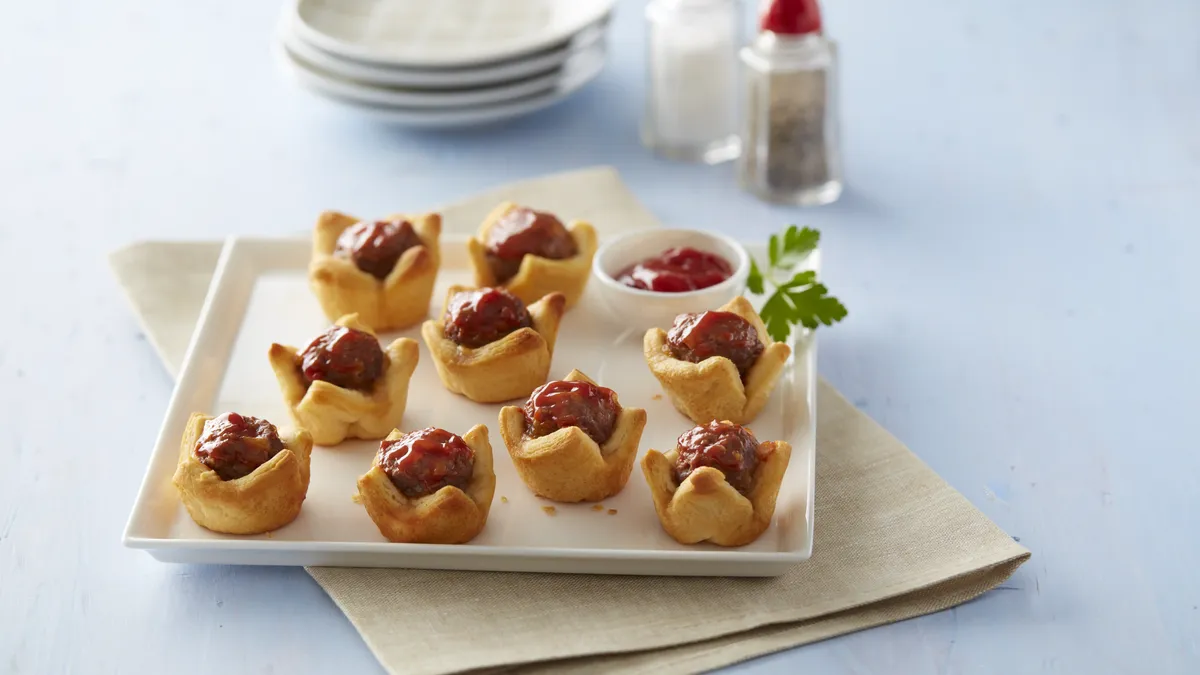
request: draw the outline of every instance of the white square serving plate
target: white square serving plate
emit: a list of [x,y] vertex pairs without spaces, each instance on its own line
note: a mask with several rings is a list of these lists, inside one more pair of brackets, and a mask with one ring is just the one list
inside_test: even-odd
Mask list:
[[[402,429],[438,426],[460,434],[479,422],[488,427],[494,452],[497,487],[486,528],[472,542],[462,545],[399,544],[386,541],[354,497],[357,477],[370,468],[378,441],[348,441],[336,447],[314,447],[309,491],[301,513],[293,523],[266,535],[236,536],[213,533],[196,525],[182,506],[171,480],[179,455],[179,443],[188,417],[194,410],[214,414],[231,410],[265,418],[284,428],[292,423],[266,356],[271,342],[303,346],[330,325],[308,287],[306,271],[311,249],[308,239],[230,238],[226,243],[123,538],[127,547],[145,549],[158,560],[183,563],[379,567],[684,576],[776,576],[811,555],[815,466],[815,343],[810,334],[800,340],[764,412],[750,426],[760,440],[787,440],[794,449],[780,492],[773,524],[756,542],[739,548],[677,544],[660,527],[639,463],[624,490],[597,507],[593,504],[558,504],[535,497],[518,478],[497,429],[498,405],[475,404],[444,389],[418,333],[420,327],[379,336],[385,343],[403,334],[421,343],[421,360],[413,377]],[[556,342],[550,378],[562,377],[575,367],[618,393],[622,405],[645,408],[649,417],[639,448],[672,449],[677,436],[694,425],[674,409],[643,361],[642,335],[609,323],[590,291],[565,317]],[[450,284],[473,284],[464,237],[443,236],[442,265],[430,311],[435,316]],[[752,254],[762,257],[762,246],[747,245]]]

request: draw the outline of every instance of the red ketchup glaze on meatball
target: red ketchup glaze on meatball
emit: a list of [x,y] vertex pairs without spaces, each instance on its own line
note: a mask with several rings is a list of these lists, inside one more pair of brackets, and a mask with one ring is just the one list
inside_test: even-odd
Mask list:
[[359,269],[381,280],[388,276],[404,252],[423,243],[409,221],[381,221],[365,222],[357,223],[343,231],[336,241],[333,256],[350,259]]
[[196,458],[215,472],[224,480],[233,480],[246,476],[284,449],[276,427],[266,420],[233,412],[228,412],[207,421],[194,449]]
[[504,283],[516,275],[524,255],[529,254],[550,259],[564,259],[574,256],[577,252],[576,244],[570,233],[560,220],[551,214],[522,207],[511,210],[491,226],[487,233],[485,243],[487,260],[498,283]]
[[615,393],[610,389],[582,381],[552,381],[535,390],[524,406],[527,434],[533,438],[548,435],[560,429],[574,426],[579,428],[595,442],[602,445],[611,436],[620,409]]
[[463,438],[442,429],[431,427],[409,433],[399,439],[381,442],[378,456],[378,464],[399,491],[412,499],[434,493],[446,486],[453,486],[463,490],[469,485],[474,463],[474,453]]
[[710,287],[718,284],[732,276],[733,270],[729,262],[719,256],[690,247],[673,247],[656,256],[642,261],[623,270],[617,277],[618,282],[633,288],[668,293],[686,292]]
[[369,333],[336,325],[313,340],[301,354],[301,371],[307,383],[318,380],[325,381],[342,388],[366,391],[371,389],[384,371],[385,356],[376,338]]
[[693,313],[679,315],[667,336],[668,347],[675,358],[695,363],[699,363],[714,356],[723,356],[733,362],[743,380],[765,348],[752,324],[734,312],[707,311],[699,314]]
[[676,478],[680,483],[696,469],[705,466],[718,469],[724,474],[726,481],[740,493],[745,494],[752,488],[754,471],[758,464],[757,441],[750,431],[738,425],[727,422],[714,421],[706,425],[696,427],[681,435],[677,442]]
[[504,289],[496,288],[486,288],[456,293],[448,302],[444,324],[446,337],[457,344],[470,348],[478,348],[502,338],[521,328],[532,327],[532,318],[522,301]]

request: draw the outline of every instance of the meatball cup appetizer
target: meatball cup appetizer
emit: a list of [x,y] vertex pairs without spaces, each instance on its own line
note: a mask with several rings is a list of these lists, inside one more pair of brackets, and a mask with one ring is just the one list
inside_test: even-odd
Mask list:
[[399,329],[415,325],[427,316],[439,265],[438,241],[441,229],[441,219],[439,214],[412,216],[395,215],[384,221],[361,221],[344,214],[330,211],[322,214],[315,227],[309,275],[311,287],[326,315],[331,321],[350,313],[357,313],[364,324],[379,331]]
[[546,380],[565,300],[561,293],[551,293],[528,307],[516,296],[502,288],[468,289],[453,285],[448,292],[442,319],[426,321],[422,327],[422,336],[430,351],[440,378],[449,391],[460,394],[473,401],[487,403],[501,402],[527,396]]
[[399,424],[405,411],[409,384],[419,358],[419,348],[415,340],[401,337],[382,349],[374,333],[351,314],[338,320],[335,325],[317,337],[303,350],[278,344],[271,344],[268,356],[284,398],[297,425],[307,430],[318,445],[335,445],[348,438],[381,439]]
[[646,412],[642,409],[621,407],[613,390],[598,385],[578,370],[574,370],[563,380],[550,382],[535,390],[523,407],[506,406],[499,413],[500,431],[516,470],[527,487],[538,496],[561,502],[598,501],[619,493],[626,484],[632,469],[646,421]]
[[477,425],[461,437],[439,428],[428,428],[405,434],[395,430],[382,442],[371,469],[357,480],[359,499],[382,534],[390,542],[456,544],[469,542],[484,528],[495,490],[492,453],[485,425]]
[[182,437],[180,457],[173,482],[189,515],[198,525],[216,532],[232,534],[259,534],[280,528],[296,518],[306,497],[310,476],[310,459],[313,440],[302,428],[290,436],[281,436],[274,425],[264,419],[228,412],[214,418],[200,413],[192,413]]
[[699,425],[715,420],[728,420],[741,424],[749,423],[762,411],[791,353],[788,344],[775,342],[770,338],[761,319],[747,300],[739,296],[718,310],[678,315],[669,333],[654,327],[644,335],[644,356],[651,371],[659,381],[677,410]]
[[680,543],[691,544],[706,541],[723,546],[741,546],[755,541],[770,525],[782,479],[790,458],[791,446],[781,441],[759,443],[748,429],[727,421],[715,421],[692,429],[679,436],[676,448],[664,454],[651,449],[643,459],[642,466],[660,522],[667,533]]
[[593,227],[586,222],[574,221],[568,228],[554,215],[507,202],[495,208],[485,219],[477,235],[468,241],[468,248],[475,274],[476,285],[482,287],[501,286],[526,303],[532,303],[553,292],[564,294],[567,309],[574,306],[582,295],[590,275],[592,260],[597,248],[597,236]]

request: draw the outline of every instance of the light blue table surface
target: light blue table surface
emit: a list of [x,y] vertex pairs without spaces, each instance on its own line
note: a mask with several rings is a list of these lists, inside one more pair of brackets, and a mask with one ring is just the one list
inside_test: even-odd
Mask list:
[[623,2],[611,34],[612,62],[597,83],[562,105],[498,129],[417,135],[370,124],[288,85],[275,70],[268,48],[278,9],[273,2],[76,2],[9,3],[0,20],[0,380],[0,664],[2,673],[378,672],[373,658],[344,617],[301,569],[173,567],[119,546],[119,537],[172,385],[138,329],[106,267],[105,253],[132,240],[295,232],[328,206],[368,214],[445,201],[510,180],[593,164],[616,165],[642,200],[667,222],[761,237],[792,221],[824,231],[826,279],[851,309],[850,319],[822,337],[820,372],[1035,554],[1002,589],[956,609],[766,657],[732,669],[736,673],[1200,673],[1200,316],[1200,3],[1195,0],[998,2],[828,0],[828,27],[842,45],[847,194],[836,206],[806,211],[765,206],[735,189],[730,166],[711,168],[658,161],[638,145],[637,126],[643,98],[643,34],[639,2]]

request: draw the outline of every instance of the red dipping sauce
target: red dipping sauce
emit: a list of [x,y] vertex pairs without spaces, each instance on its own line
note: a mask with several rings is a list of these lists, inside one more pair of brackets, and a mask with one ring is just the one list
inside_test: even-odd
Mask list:
[[431,494],[448,485],[466,490],[472,475],[475,458],[474,453],[463,438],[442,429],[431,427],[409,433],[398,439],[381,441],[377,459],[380,467],[399,490],[411,499]]
[[729,262],[717,255],[688,247],[673,247],[656,256],[642,261],[622,271],[617,277],[617,281],[632,288],[667,293],[677,293],[698,290],[716,285],[732,276],[733,269]]

